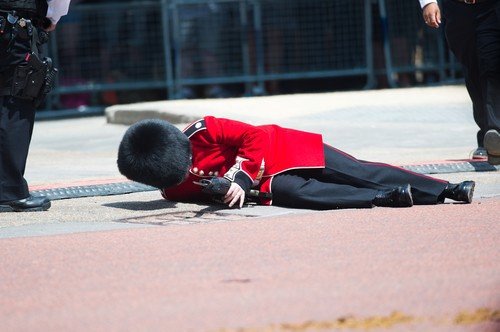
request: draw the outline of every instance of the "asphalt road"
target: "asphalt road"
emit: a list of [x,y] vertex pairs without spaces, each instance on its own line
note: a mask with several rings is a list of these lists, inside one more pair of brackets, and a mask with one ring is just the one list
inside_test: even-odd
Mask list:
[[[500,172],[485,172],[456,172],[437,176],[455,182],[471,179],[478,183],[473,204],[447,204],[406,208],[384,208],[325,211],[298,210],[256,206],[235,210],[223,207],[167,202],[156,191],[56,200],[49,211],[42,213],[0,213],[0,331],[146,331],[332,331],[337,330],[414,331],[500,331],[500,212]],[[466,158],[474,146],[475,128],[465,90],[462,86],[437,88],[370,91],[230,100],[160,102],[120,107],[124,114],[108,114],[109,121],[141,116],[145,108],[184,121],[207,114],[235,118],[255,123],[274,123],[322,133],[327,141],[363,159],[405,164]],[[116,149],[126,126],[120,123],[108,124],[103,117],[37,123],[26,175],[33,189],[123,181],[115,167]]]

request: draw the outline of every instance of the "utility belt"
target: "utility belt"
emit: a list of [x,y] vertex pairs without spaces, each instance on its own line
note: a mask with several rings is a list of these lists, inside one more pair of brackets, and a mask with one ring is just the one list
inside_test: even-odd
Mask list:
[[[42,29],[40,29],[40,24],[25,16],[21,16],[18,11],[0,11],[0,37],[8,40],[6,51],[8,54],[17,39],[29,41],[30,45],[30,50],[24,56],[24,60],[15,67],[13,76],[7,81],[11,81],[10,86],[5,86],[6,78],[0,76],[0,95],[8,95],[24,99],[32,100],[37,107],[45,98],[45,97],[53,88],[58,71],[53,65],[52,61],[49,57],[40,58],[38,50],[40,46],[48,41],[48,34]],[[7,36],[1,35],[7,34]]]
[[6,19],[7,19],[9,14],[19,18],[23,18],[31,21],[35,27],[45,29],[49,27],[51,23],[49,19],[48,18],[39,16],[36,12],[24,9],[19,9],[21,10],[0,10],[0,16],[5,18]]

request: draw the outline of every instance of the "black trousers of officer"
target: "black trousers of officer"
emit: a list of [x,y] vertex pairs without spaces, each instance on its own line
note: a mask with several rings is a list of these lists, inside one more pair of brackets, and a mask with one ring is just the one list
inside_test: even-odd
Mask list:
[[289,207],[313,209],[362,208],[369,208],[373,206],[372,201],[380,191],[387,191],[410,183],[414,204],[436,204],[444,201],[442,194],[448,182],[413,172],[387,164],[363,161],[325,144],[324,148],[325,156],[325,168],[309,170],[304,169],[289,171],[276,175],[272,181],[273,205]]
[[[28,186],[24,176],[26,162],[33,129],[35,110],[34,102],[30,100],[15,98],[4,93],[0,97],[0,202],[7,202],[25,198],[29,196]],[[23,62],[26,55],[31,49],[31,43],[30,39],[24,39],[17,35],[13,40],[11,37],[12,27],[8,22],[3,34],[0,34],[0,89],[5,90],[11,86],[13,74],[17,65]]]
[[473,113],[475,121],[480,129],[477,134],[478,146],[483,147],[483,140],[485,132],[491,129],[500,130],[500,1],[496,0],[481,1],[473,5],[466,4],[455,0],[443,0],[442,5],[446,36],[449,47],[463,66],[466,86],[473,103]]

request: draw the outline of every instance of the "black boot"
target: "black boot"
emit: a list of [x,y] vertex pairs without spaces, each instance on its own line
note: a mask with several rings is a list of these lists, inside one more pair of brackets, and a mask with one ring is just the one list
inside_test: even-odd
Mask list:
[[487,131],[484,137],[484,145],[487,151],[488,158],[488,162],[493,165],[500,165],[500,133],[496,130],[492,129]]
[[31,195],[24,199],[4,203],[0,203],[0,212],[26,212],[45,211],[49,209],[51,205],[50,200],[46,197],[36,197]]
[[472,201],[475,185],[475,181],[465,181],[458,184],[453,184],[449,183],[446,187],[443,192],[443,197],[451,199],[457,201],[463,201],[461,202],[471,203]]
[[411,188],[409,184],[408,185],[402,186],[389,191],[380,191],[373,200],[373,205],[381,207],[409,207],[413,206],[413,199],[411,193]]

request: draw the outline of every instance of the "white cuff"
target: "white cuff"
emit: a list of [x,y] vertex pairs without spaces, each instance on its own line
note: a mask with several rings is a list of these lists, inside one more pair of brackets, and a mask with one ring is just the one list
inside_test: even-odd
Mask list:
[[419,0],[421,7],[422,8],[423,8],[427,5],[431,3],[437,3],[437,0]]
[[68,12],[69,5],[71,0],[47,0],[48,6],[47,13],[46,17],[50,19],[53,24],[57,24],[57,23],[61,17],[67,14]]

